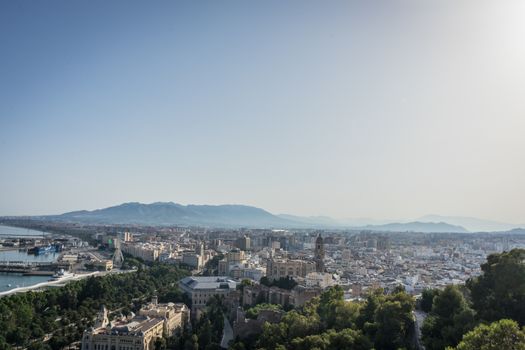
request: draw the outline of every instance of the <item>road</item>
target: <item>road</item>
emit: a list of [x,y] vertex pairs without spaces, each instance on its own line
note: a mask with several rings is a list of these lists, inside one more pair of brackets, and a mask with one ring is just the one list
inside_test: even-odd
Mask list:
[[233,330],[228,319],[224,315],[224,324],[223,335],[221,341],[221,345],[220,343],[221,348],[227,349],[229,347],[229,343],[233,340]]
[[425,320],[428,314],[424,312],[419,310],[415,310],[414,312],[415,320],[416,340],[416,348],[419,350],[425,350],[425,349],[421,341],[421,329]]

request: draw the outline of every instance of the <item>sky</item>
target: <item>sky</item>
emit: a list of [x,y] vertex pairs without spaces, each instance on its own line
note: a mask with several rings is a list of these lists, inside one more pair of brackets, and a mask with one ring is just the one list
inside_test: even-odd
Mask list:
[[243,204],[261,207],[273,213],[351,218],[402,219],[432,214],[469,216],[525,224],[525,17],[525,2],[521,0],[486,1],[482,0],[252,1],[36,1],[0,1],[0,215],[38,215],[105,207],[131,201],[145,202],[172,201],[184,204]]

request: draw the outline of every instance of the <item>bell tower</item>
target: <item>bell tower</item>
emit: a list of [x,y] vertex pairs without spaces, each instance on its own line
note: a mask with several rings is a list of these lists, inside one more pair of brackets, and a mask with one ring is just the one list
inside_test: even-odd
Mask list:
[[322,239],[320,232],[316,240],[315,247],[315,253],[316,271],[319,272],[323,272],[325,271],[324,262],[325,253],[324,248],[324,244],[323,237]]

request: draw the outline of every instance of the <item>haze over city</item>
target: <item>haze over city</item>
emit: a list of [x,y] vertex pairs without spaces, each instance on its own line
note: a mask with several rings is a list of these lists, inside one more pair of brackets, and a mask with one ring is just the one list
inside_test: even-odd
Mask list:
[[429,214],[470,216],[518,224],[525,223],[522,202],[525,195],[525,72],[522,67],[525,60],[525,4],[521,1],[418,1],[308,2],[300,1],[238,2],[160,2],[153,4],[126,1],[54,2],[5,2],[0,5],[0,77],[0,215],[39,215],[105,207],[131,201],[145,202],[170,201],[186,204],[250,204],[277,214],[326,215],[338,218],[413,219]]

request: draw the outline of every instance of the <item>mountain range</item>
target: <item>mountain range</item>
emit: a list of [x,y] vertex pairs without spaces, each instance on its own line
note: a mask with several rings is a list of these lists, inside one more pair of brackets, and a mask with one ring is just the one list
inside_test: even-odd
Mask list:
[[59,215],[55,215],[40,217],[50,220],[54,220],[89,223],[124,224],[201,226],[216,227],[285,228],[331,228],[385,231],[410,232],[443,232],[458,233],[484,231],[504,231],[509,230],[518,226],[472,218],[458,217],[450,217],[431,215],[413,221],[403,222],[374,221],[367,219],[354,219],[338,220],[324,216],[305,217],[285,214],[276,215],[260,208],[244,205],[183,205],[171,202],[159,202],[148,204],[132,202],[106,208],[89,211],[85,210],[70,212]]

